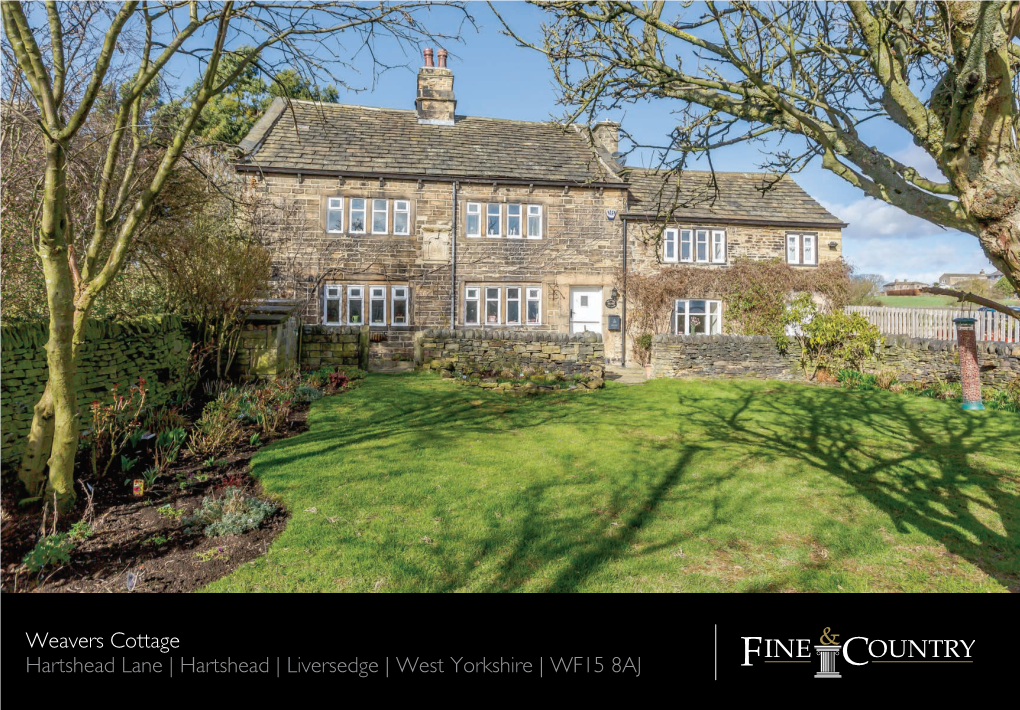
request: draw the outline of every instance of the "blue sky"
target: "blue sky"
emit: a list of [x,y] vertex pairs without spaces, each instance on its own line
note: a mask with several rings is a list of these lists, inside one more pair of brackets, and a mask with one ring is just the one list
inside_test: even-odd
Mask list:
[[[828,172],[816,161],[795,177],[798,183],[832,212],[851,225],[845,230],[844,253],[859,273],[878,273],[890,279],[909,278],[932,282],[943,272],[976,272],[980,269],[993,270],[974,237],[938,227],[909,215],[899,209],[871,199]],[[562,108],[556,104],[556,92],[546,58],[534,51],[517,47],[512,39],[500,34],[499,23],[484,2],[468,4],[479,28],[465,30],[463,44],[450,44],[450,68],[454,71],[458,113],[474,115],[538,121],[561,116]],[[416,89],[416,69],[422,62],[383,42],[376,49],[386,62],[409,65],[374,78],[366,60],[354,64],[363,73],[351,77],[349,84],[366,88],[361,92],[341,91],[341,102],[395,108],[413,108]],[[618,120],[643,143],[656,143],[673,128],[672,106],[662,100],[631,106],[626,112],[606,117]],[[929,177],[939,177],[934,162],[910,142],[909,137],[889,122],[874,121],[867,124],[865,138],[901,161],[913,165]],[[759,145],[736,145],[712,154],[716,170],[755,171],[763,161]],[[543,11],[517,1],[499,4],[501,14],[521,33],[537,41]],[[453,15],[439,9],[430,25],[450,32],[456,28]],[[652,163],[654,155],[630,155],[629,165]],[[691,167],[708,169],[704,162]]]

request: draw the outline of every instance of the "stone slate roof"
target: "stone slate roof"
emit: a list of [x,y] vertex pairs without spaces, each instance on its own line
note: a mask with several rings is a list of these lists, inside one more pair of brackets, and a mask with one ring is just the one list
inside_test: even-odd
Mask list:
[[786,225],[841,228],[847,226],[811,197],[787,175],[777,181],[775,176],[764,173],[715,172],[715,187],[711,172],[684,170],[679,180],[672,174],[664,186],[664,172],[652,169],[627,168],[620,172],[630,184],[631,199],[630,214],[660,217],[669,211],[671,205],[675,205],[674,219],[724,222],[773,223]]
[[557,124],[462,116],[458,116],[454,126],[420,125],[415,111],[299,101],[292,101],[289,108],[282,99],[277,99],[240,145],[250,156],[246,162],[263,170],[299,170],[432,177],[530,180],[563,183],[617,183],[622,182],[593,151],[586,137],[573,126],[564,128]]
[[537,183],[630,185],[631,202],[628,214],[658,217],[674,199],[678,205],[673,218],[734,223],[775,223],[789,226],[846,227],[787,176],[763,191],[775,178],[764,173],[715,173],[719,195],[712,189],[710,171],[684,171],[679,190],[663,189],[662,172],[643,168],[621,168],[605,152],[591,147],[585,130],[575,126],[563,127],[555,123],[458,116],[454,126],[419,124],[416,111],[300,101],[287,102],[278,97],[240,145],[248,155],[244,165],[257,170],[334,174],[396,175],[420,178],[533,181]]
[[1001,271],[996,270],[990,273],[945,273],[941,275],[940,280],[948,277],[957,278],[985,278],[989,279],[1002,277],[1003,275]]

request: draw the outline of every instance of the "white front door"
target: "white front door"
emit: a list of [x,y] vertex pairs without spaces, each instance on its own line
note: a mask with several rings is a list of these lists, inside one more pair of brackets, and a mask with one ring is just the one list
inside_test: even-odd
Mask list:
[[602,333],[602,287],[572,287],[571,292],[570,334],[588,331]]

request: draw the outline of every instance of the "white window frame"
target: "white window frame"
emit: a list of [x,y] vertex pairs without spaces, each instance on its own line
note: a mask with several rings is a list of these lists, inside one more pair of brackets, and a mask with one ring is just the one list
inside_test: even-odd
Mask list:
[[[801,254],[802,264],[807,265],[817,265],[818,261],[817,241],[817,235],[813,234],[801,234]],[[808,260],[807,255],[809,251],[808,246],[810,242],[810,251],[812,258]]]
[[[687,229],[680,229],[680,238],[677,252],[679,261],[683,263],[692,263],[694,259],[694,247],[693,230]],[[685,246],[687,250],[687,255],[685,259],[683,255]]]
[[[389,234],[389,200],[380,198],[371,198],[371,226],[372,234]],[[375,217],[379,212],[383,213],[384,221],[383,230],[377,231],[375,227]],[[376,207],[377,202],[383,202],[383,209],[379,211]]]
[[[709,255],[711,263],[724,264],[727,262],[727,239],[725,230],[712,230],[710,236],[709,251]],[[721,247],[721,252],[717,257],[717,246]]]
[[[481,286],[465,286],[465,298],[464,319],[465,325],[480,325],[482,321],[482,317]],[[475,321],[468,321],[468,310],[467,305],[470,301],[477,304],[476,312],[477,316]]]
[[[369,206],[367,198],[350,198],[349,223],[349,232],[352,234],[366,234],[369,225],[368,220],[368,208]],[[358,230],[354,228],[354,217],[356,213],[360,213],[362,217],[362,221],[364,229]],[[360,200],[362,203],[362,207],[360,210],[355,207],[355,202]]]
[[[513,285],[505,286],[505,295],[507,320],[505,324],[509,326],[512,325],[518,326],[523,324],[525,319],[525,315],[522,310],[522,305],[524,305],[523,290],[522,286]],[[512,302],[517,303],[517,308],[518,318],[515,322],[510,320],[510,309],[509,304]],[[516,289],[517,293],[517,297],[512,299],[510,293],[512,289]]]
[[[465,223],[465,233],[467,237],[477,238],[482,236],[482,220],[483,216],[482,203],[474,202],[470,202],[466,204]],[[477,230],[472,233],[470,226],[470,217],[477,217]]]
[[[701,301],[705,303],[705,313],[698,316],[703,315],[706,320],[706,327],[704,335],[716,335],[722,333],[722,304],[720,300],[712,299],[691,298],[687,299],[677,299],[674,304],[673,324],[674,334],[690,334],[690,303],[694,301]],[[712,329],[712,316],[717,316],[716,328]],[[679,305],[685,303],[684,313],[681,315]],[[684,323],[684,330],[680,329],[680,320],[682,316]]]
[[[502,287],[496,286],[484,286],[484,318],[483,322],[486,326],[502,324]],[[497,307],[496,322],[491,322],[488,320],[489,312],[488,304],[495,301]],[[490,297],[490,291],[496,291],[495,297]]]
[[[518,203],[511,203],[506,205],[506,232],[507,238],[520,239],[524,237],[524,206]],[[511,218],[516,218],[517,222],[517,235],[512,234],[511,225]],[[516,208],[517,214],[512,216],[511,212],[511,208]]]
[[[391,321],[390,325],[395,326],[406,326],[410,325],[410,304],[409,287],[405,286],[390,286],[390,315]],[[396,304],[400,301],[404,301],[405,305],[405,323],[395,323],[395,314],[397,313]],[[397,294],[402,291],[402,296]]]
[[678,229],[667,229],[663,231],[662,248],[662,258],[664,262],[671,263],[678,262],[679,257],[678,244],[679,238]]
[[[543,236],[543,209],[541,205],[527,205],[525,225],[526,235],[528,239],[541,239]],[[537,233],[533,233],[531,229],[531,222],[532,218],[537,218],[538,222],[538,229]]]
[[[801,263],[800,247],[800,234],[788,233],[786,235],[785,251],[787,264],[798,265]],[[791,245],[793,248],[793,255],[791,259]]]
[[[343,197],[329,197],[327,200],[326,223],[326,229],[327,233],[344,233],[344,222],[345,214]],[[330,229],[331,220],[330,215],[334,212],[339,212],[340,216],[340,222],[341,228],[338,230]]]
[[[503,212],[501,203],[486,203],[484,232],[486,237],[491,238],[500,238],[502,229],[502,220]],[[489,221],[491,216],[490,213],[490,208],[494,206],[497,207],[497,214],[493,216],[499,217],[497,220],[498,230],[496,234],[489,234]]]
[[[787,263],[791,265],[813,266],[817,266],[819,262],[819,239],[817,233],[787,232],[785,240],[785,251]],[[806,241],[810,243],[811,249],[810,248],[812,258],[809,260],[805,258],[805,250],[804,245]],[[794,258],[791,260],[791,246],[793,246]]]
[[[347,288],[346,318],[349,325],[364,325],[365,307],[365,301],[364,286],[358,285],[348,285]],[[355,300],[359,300],[361,304],[361,316],[362,320],[354,323],[351,319],[351,303]]]
[[[706,229],[695,229],[694,257],[695,263],[710,263],[710,230]],[[702,260],[700,250],[703,245],[704,249],[705,258]]]
[[[525,287],[525,308],[522,316],[524,325],[542,325],[542,286],[536,287]],[[538,305],[537,310],[538,316],[537,321],[533,323],[528,320],[529,304],[536,301]]]
[[[377,286],[369,286],[368,311],[368,315],[369,319],[368,324],[371,326],[384,326],[388,325],[387,316],[387,305],[386,286]],[[372,312],[372,304],[377,301],[381,301],[383,308],[383,315],[381,323],[373,321]],[[377,291],[382,292],[377,295]]]
[[[394,200],[393,213],[393,234],[405,236],[410,235],[411,231],[411,218],[410,201],[406,200]],[[406,215],[406,226],[404,231],[397,231],[397,214],[402,214]]]
[[[343,297],[342,299],[343,286],[339,284],[326,284],[323,288],[323,300],[322,323],[325,325],[344,325]],[[337,312],[337,319],[333,321],[328,320],[328,304],[332,301],[336,301],[338,305]]]

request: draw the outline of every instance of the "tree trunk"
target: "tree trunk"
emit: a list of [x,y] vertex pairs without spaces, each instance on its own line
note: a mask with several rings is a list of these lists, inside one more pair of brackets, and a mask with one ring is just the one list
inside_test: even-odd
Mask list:
[[49,141],[46,147],[46,166],[43,207],[40,223],[39,251],[47,287],[47,301],[49,312],[49,338],[46,345],[48,373],[47,385],[35,409],[28,448],[20,475],[32,495],[42,493],[42,459],[48,455],[47,464],[49,469],[46,496],[55,495],[58,505],[65,510],[73,505],[75,498],[73,475],[78,435],[77,390],[75,380],[76,366],[73,342],[75,319],[75,286],[68,259],[65,169],[66,159],[64,147],[59,142]]
[[1020,211],[1008,218],[984,227],[978,235],[982,248],[997,269],[1002,272],[1016,293],[1020,293]]
[[35,407],[33,418],[19,469],[19,476],[30,497],[40,497],[45,490],[46,476],[46,463],[52,447],[54,418],[53,403],[48,383]]
[[1002,170],[1000,166],[987,165],[982,172],[982,178],[972,183],[961,194],[961,202],[978,227],[976,234],[984,252],[996,268],[1002,272],[1016,291],[1020,293],[1020,177],[1012,170]]

